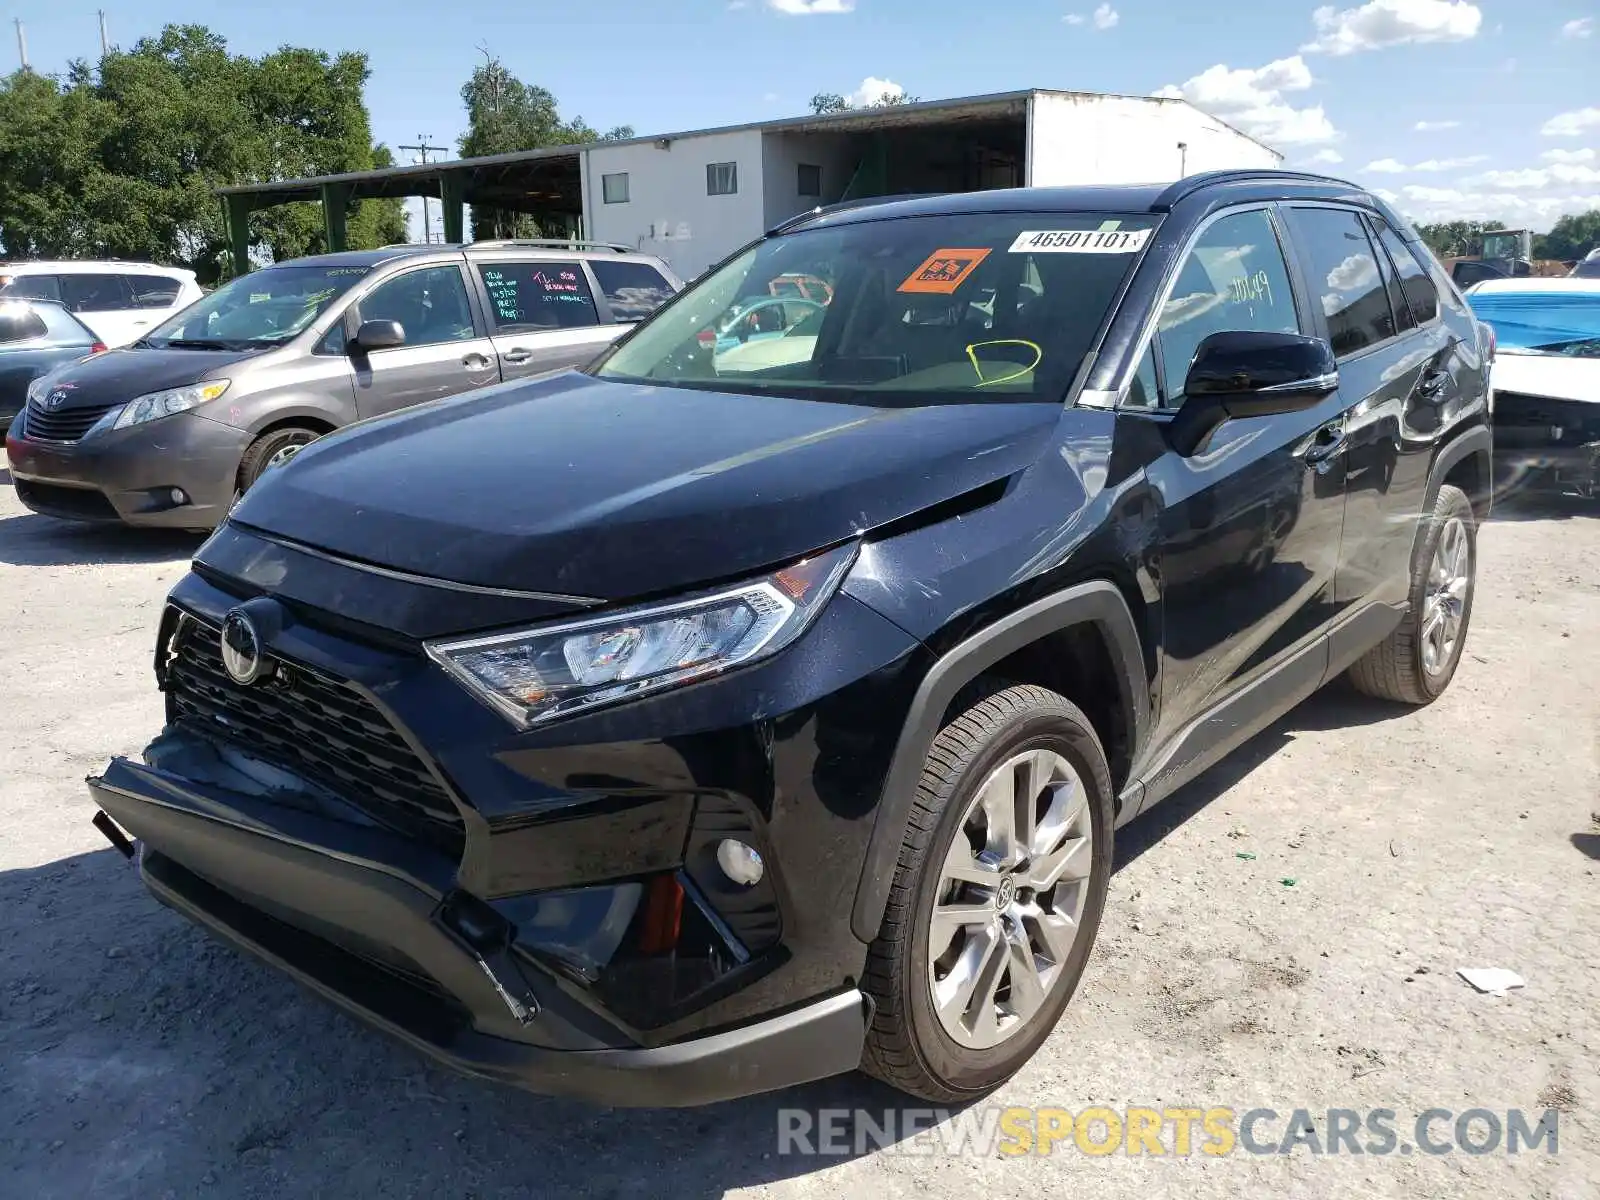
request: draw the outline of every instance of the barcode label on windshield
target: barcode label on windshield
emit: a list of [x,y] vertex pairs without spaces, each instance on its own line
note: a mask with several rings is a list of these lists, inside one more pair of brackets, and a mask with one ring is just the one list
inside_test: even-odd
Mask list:
[[1077,230],[1065,231],[1025,231],[1019,234],[1009,249],[1009,253],[1086,253],[1119,254],[1136,253],[1144,247],[1150,235],[1148,228],[1122,231]]

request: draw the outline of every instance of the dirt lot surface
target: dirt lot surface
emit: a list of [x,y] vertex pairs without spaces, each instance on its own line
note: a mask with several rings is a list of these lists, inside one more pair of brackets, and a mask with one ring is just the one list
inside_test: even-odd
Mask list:
[[[1044,1158],[867,1151],[820,1158],[778,1154],[779,1108],[885,1110],[896,1097],[859,1076],[700,1111],[613,1112],[481,1085],[436,1070],[160,909],[92,827],[82,777],[114,754],[137,753],[161,722],[149,661],[163,594],[182,573],[195,539],[76,529],[24,513],[0,470],[0,1195],[11,1197],[179,1197],[870,1196],[875,1200],[930,1195],[1578,1197],[1600,1196],[1600,597],[1600,511],[1562,502],[1508,510],[1482,533],[1482,570],[1467,659],[1447,697],[1421,713],[1376,706],[1333,688],[1312,699],[1201,780],[1122,833],[1105,926],[1077,1002],[1035,1061],[994,1099],[999,1105],[1271,1107],[1283,1118],[1258,1127],[1258,1141],[1277,1142],[1292,1110],[1393,1108],[1404,1144],[1423,1109],[1559,1110],[1559,1152],[1422,1155],[1090,1157],[1067,1146]],[[1508,966],[1528,985],[1503,997],[1476,994],[1454,975],[1461,966]]]

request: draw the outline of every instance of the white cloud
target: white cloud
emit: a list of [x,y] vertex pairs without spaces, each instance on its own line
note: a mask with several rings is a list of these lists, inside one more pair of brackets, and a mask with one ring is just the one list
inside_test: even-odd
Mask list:
[[1343,162],[1343,156],[1335,150],[1329,149],[1324,149],[1310,156],[1306,161],[1313,165],[1336,165]]
[[1585,39],[1591,37],[1596,30],[1596,19],[1592,17],[1585,17],[1568,21],[1561,27],[1560,36],[1564,39]]
[[1336,140],[1339,135],[1321,106],[1297,109],[1283,99],[1282,93],[1305,90],[1315,82],[1303,58],[1297,55],[1251,69],[1216,64],[1180,85],[1167,85],[1154,94],[1161,97],[1185,99],[1269,144],[1286,145],[1314,144]]
[[1447,130],[1459,127],[1462,123],[1457,120],[1423,120],[1416,123],[1412,128],[1417,132],[1431,132]]
[[1556,185],[1600,185],[1600,168],[1576,164],[1557,163],[1548,167],[1510,170],[1492,170],[1463,181],[1464,186],[1493,187],[1520,190],[1544,190]]
[[1553,149],[1544,151],[1540,157],[1549,162],[1565,164],[1585,164],[1595,162],[1600,155],[1593,149],[1586,148],[1577,150]]
[[816,15],[849,13],[854,10],[856,0],[766,0],[767,6],[778,12],[790,15]]
[[1506,221],[1513,225],[1545,230],[1563,215],[1585,212],[1600,207],[1600,190],[1586,195],[1560,192],[1543,195],[1531,195],[1524,192],[1491,192],[1411,185],[1403,188],[1401,196],[1383,193],[1385,199],[1394,204],[1416,221],[1427,222],[1461,219],[1489,219]]
[[1408,165],[1392,158],[1381,159],[1368,164],[1365,170],[1370,173],[1435,173],[1455,170],[1487,161],[1488,156],[1484,155],[1469,156],[1445,159],[1431,159]]
[[1327,285],[1337,291],[1351,293],[1367,289],[1377,282],[1378,276],[1376,262],[1370,254],[1350,255],[1331,271],[1327,278]]
[[1091,22],[1096,30],[1108,30],[1118,25],[1120,21],[1120,13],[1109,3],[1102,3],[1089,15],[1075,12],[1067,14],[1061,19],[1067,24],[1073,26],[1081,26]]
[[857,107],[864,107],[875,103],[886,96],[897,99],[906,92],[903,86],[891,80],[868,76],[864,79],[859,87],[846,98]]
[[1544,136],[1559,137],[1571,137],[1582,136],[1585,131],[1600,127],[1600,107],[1589,107],[1559,114],[1546,122],[1541,131]]
[[1301,48],[1305,52],[1344,55],[1406,44],[1470,40],[1478,34],[1482,21],[1481,9],[1466,0],[1372,0],[1360,7],[1340,10],[1328,5],[1314,10],[1313,21],[1318,34],[1317,39]]

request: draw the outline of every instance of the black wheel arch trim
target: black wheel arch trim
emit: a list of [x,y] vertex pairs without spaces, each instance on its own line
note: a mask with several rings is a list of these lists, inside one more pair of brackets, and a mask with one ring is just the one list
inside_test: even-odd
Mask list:
[[1468,497],[1480,522],[1490,514],[1493,495],[1493,437],[1491,428],[1486,425],[1474,425],[1462,431],[1441,447],[1430,466],[1423,512],[1429,512],[1446,477],[1453,468],[1468,457],[1482,456],[1481,495]]
[[1141,643],[1133,617],[1121,590],[1108,580],[1085,582],[1030,603],[980,629],[942,655],[928,671],[913,698],[893,754],[856,891],[851,923],[854,934],[865,943],[871,943],[879,933],[919,776],[946,709],[964,687],[994,665],[1045,636],[1076,625],[1097,625],[1113,655],[1135,756],[1144,742],[1150,712],[1149,689]]

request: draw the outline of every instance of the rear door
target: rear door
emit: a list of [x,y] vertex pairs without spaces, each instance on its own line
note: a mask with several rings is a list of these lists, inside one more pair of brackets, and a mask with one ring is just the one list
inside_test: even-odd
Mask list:
[[470,265],[491,323],[493,347],[504,379],[518,378],[581,365],[591,360],[621,332],[619,326],[602,324],[589,279],[581,261],[532,259],[508,254],[473,260]]
[[495,364],[495,350],[471,300],[461,263],[451,263],[411,268],[381,280],[353,305],[360,320],[392,320],[399,323],[406,337],[402,346],[368,352],[352,349],[357,412],[363,419],[495,383],[501,378]]
[[143,335],[144,329],[137,322],[143,318],[134,308],[133,294],[125,275],[108,272],[62,271],[59,277],[62,300],[68,309],[110,347],[126,345]]

